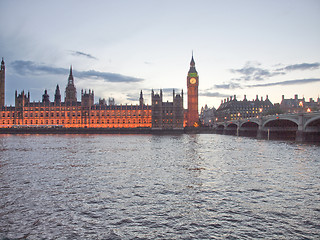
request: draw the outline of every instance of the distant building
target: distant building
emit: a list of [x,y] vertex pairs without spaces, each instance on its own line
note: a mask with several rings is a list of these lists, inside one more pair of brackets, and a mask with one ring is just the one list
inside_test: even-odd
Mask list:
[[216,109],[214,107],[210,108],[206,105],[204,105],[206,106],[201,108],[200,117],[200,121],[203,126],[213,126],[214,120],[215,122],[216,114]]
[[285,99],[284,95],[282,95],[282,100],[280,104],[280,108],[283,112],[290,113],[304,112],[315,111],[320,110],[320,100],[318,96],[317,101],[315,101],[311,98],[310,97],[309,102],[305,101],[305,99],[304,97],[300,99],[299,98],[297,94],[296,94],[293,99],[291,98],[289,99]]
[[234,97],[232,97],[222,100],[220,105],[216,112],[216,121],[232,120],[256,117],[261,115],[273,108],[273,105],[268,98],[268,94],[265,100],[261,97],[260,101],[257,95],[255,100],[249,101],[246,99],[246,95],[245,95],[243,100],[239,101],[237,100],[235,94]]

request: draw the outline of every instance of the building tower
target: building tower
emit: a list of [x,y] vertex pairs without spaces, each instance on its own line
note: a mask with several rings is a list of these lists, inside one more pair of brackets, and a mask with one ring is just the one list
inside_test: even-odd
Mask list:
[[47,90],[45,90],[43,95],[42,96],[42,103],[49,104],[50,103],[49,96],[47,92]]
[[0,107],[3,107],[5,104],[5,64],[3,58],[2,59],[1,63],[0,76]]
[[190,63],[190,67],[187,78],[187,93],[188,101],[187,122],[187,127],[195,127],[198,123],[199,119],[198,108],[198,93],[199,77],[195,67],[195,62],[192,53],[192,58]]
[[85,89],[85,93],[82,88],[81,93],[81,105],[84,107],[90,108],[93,104],[94,106],[94,91],[89,89],[89,90],[88,94],[86,90]]
[[17,89],[15,92],[15,107],[17,108],[21,108],[29,104],[30,102],[30,92],[28,92],[27,96],[23,90],[18,96]]
[[65,103],[68,105],[72,105],[74,102],[74,105],[77,101],[77,94],[76,89],[74,85],[74,79],[72,73],[72,65],[70,68],[70,72],[68,80],[68,83],[65,92]]
[[142,106],[144,105],[144,100],[142,91],[141,89],[139,101],[139,105]]
[[160,96],[159,94],[155,94],[153,90],[152,91],[151,95],[152,107],[152,128],[155,129],[162,129],[164,124],[163,123],[163,100],[162,91],[160,88]]
[[56,88],[55,92],[54,103],[58,105],[61,103],[61,96],[60,92],[59,85],[57,85]]

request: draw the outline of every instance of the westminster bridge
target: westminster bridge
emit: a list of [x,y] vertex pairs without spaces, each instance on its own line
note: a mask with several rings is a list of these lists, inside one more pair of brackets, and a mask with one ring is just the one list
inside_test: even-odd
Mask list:
[[214,132],[221,134],[243,136],[256,137],[260,139],[282,139],[295,140],[300,142],[309,141],[316,142],[320,142],[320,111],[315,112],[303,113],[292,113],[275,115],[263,116],[259,116],[255,118],[251,118],[234,120],[230,120],[222,122],[216,122],[214,126]]

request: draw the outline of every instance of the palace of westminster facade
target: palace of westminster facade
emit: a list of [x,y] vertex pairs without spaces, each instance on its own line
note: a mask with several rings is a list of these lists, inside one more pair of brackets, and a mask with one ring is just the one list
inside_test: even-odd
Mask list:
[[23,127],[32,128],[52,127],[67,128],[141,128],[182,130],[185,127],[191,127],[196,126],[199,119],[198,110],[198,89],[199,79],[194,60],[192,55],[190,66],[187,78],[188,96],[188,104],[189,110],[185,110],[183,106],[183,91],[177,95],[173,89],[173,102],[164,102],[161,89],[159,94],[152,91],[151,97],[152,105],[145,104],[142,91],[140,93],[139,105],[116,105],[112,103],[107,104],[103,100],[96,104],[94,102],[94,90],[85,91],[81,90],[81,101],[77,101],[77,94],[71,67],[67,85],[65,91],[65,99],[62,101],[59,85],[56,86],[54,101],[50,101],[46,89],[42,97],[42,102],[30,102],[30,94],[23,91],[19,94],[15,91],[15,106],[5,106],[5,64],[3,58],[1,62],[0,79],[0,128],[19,128]]

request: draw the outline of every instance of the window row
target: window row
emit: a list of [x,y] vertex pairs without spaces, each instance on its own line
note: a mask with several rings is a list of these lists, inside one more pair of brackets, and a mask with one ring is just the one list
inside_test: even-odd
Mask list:
[[[134,117],[141,116],[150,116],[152,112],[140,113],[134,113],[128,112],[120,113],[114,114],[116,113],[111,113],[97,112],[93,112],[89,113],[84,111],[82,115],[81,112],[24,112],[24,117],[54,117],[75,116],[73,117],[78,116],[78,117],[83,116],[90,116],[95,117],[93,116],[101,117],[108,116],[106,117],[113,116],[130,116]],[[2,115],[3,118],[8,117],[16,117],[15,112],[9,112],[7,113],[3,112]]]
[[90,124],[88,123],[95,124],[144,124],[151,123],[151,118],[150,120],[144,119],[133,120],[127,119],[129,120],[125,119],[119,120],[121,119],[115,120],[116,119],[108,120],[99,120],[83,121],[74,119],[72,120],[25,120],[22,122],[17,121],[13,120],[2,120],[1,124],[23,124],[27,125],[50,124],[54,125],[65,124]]

